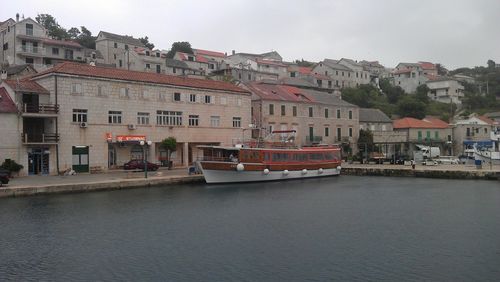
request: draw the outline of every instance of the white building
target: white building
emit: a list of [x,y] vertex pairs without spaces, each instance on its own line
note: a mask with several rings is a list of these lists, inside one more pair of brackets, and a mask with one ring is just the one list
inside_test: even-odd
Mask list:
[[440,79],[427,81],[426,84],[429,89],[428,95],[432,100],[444,103],[453,103],[461,106],[461,100],[464,96],[464,86],[460,84],[457,80],[449,78],[442,78]]

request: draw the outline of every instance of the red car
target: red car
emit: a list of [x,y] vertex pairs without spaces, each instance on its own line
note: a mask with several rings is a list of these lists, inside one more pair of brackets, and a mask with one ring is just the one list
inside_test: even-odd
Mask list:
[[[130,160],[130,161],[124,164],[124,169],[128,170],[137,169],[144,170],[144,167],[145,165],[143,160]],[[147,162],[147,170],[150,171],[154,171],[158,170],[159,166],[156,164],[149,162]]]

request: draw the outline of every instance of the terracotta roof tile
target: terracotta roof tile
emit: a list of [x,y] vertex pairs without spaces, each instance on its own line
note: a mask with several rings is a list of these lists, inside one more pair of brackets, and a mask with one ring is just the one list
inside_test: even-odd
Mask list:
[[485,116],[477,116],[477,118],[491,125],[495,124],[497,123],[493,120]]
[[5,83],[15,91],[18,92],[29,92],[41,94],[49,94],[49,91],[36,82],[28,79],[23,79],[21,80],[5,80]]
[[17,113],[17,108],[15,104],[10,97],[5,88],[0,88],[0,113]]
[[312,70],[312,68],[310,67],[299,67],[298,70],[299,73],[302,74],[311,74]]
[[436,65],[430,62],[419,62],[419,63],[422,68],[422,69],[427,70],[432,70],[436,69]]
[[445,122],[441,120],[433,118],[426,118],[423,120],[421,120],[409,117],[405,117],[407,118],[398,119],[393,121],[393,128],[396,129],[417,128],[432,128],[441,129],[448,128],[448,124]]
[[201,55],[209,56],[214,57],[219,57],[224,58],[227,56],[224,53],[220,52],[206,50],[198,49],[194,49],[195,53]]
[[249,92],[235,85],[226,82],[192,78],[153,73],[146,72],[132,71],[120,69],[99,67],[71,62],[64,62],[52,68],[33,76],[34,78],[53,73],[76,75],[113,79],[151,83],[169,85],[187,87],[216,90],[229,91],[243,93],[249,93]]

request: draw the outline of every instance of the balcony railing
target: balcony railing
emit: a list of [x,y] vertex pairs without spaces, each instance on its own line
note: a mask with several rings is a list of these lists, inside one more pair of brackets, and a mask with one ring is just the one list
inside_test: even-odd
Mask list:
[[321,143],[323,141],[323,137],[321,136],[307,136],[306,139],[306,143]]
[[59,105],[55,104],[37,104],[39,105],[25,103],[23,106],[22,112],[25,113],[46,114],[57,114],[59,111]]
[[37,47],[29,45],[23,45],[18,48],[18,51],[21,52],[33,54],[37,54],[42,55],[45,53],[45,48],[41,47]]
[[24,144],[31,143],[38,143],[53,144],[58,142],[59,140],[59,134],[51,133],[41,133],[43,134],[27,133],[23,132],[21,137]]

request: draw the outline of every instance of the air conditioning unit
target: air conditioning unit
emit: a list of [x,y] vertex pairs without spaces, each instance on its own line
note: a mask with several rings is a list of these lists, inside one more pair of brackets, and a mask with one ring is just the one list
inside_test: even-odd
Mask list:
[[133,130],[137,129],[137,126],[134,124],[128,124],[128,128],[129,130]]
[[86,122],[81,122],[80,124],[80,128],[87,128],[88,127],[88,123]]

